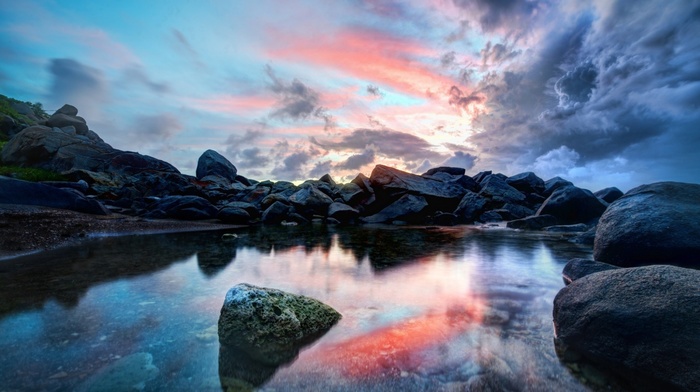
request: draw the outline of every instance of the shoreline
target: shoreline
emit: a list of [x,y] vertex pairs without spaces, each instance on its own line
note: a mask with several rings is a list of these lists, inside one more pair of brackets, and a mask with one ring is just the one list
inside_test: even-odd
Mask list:
[[104,236],[117,236],[139,234],[150,234],[220,230],[242,227],[243,226],[206,221],[152,220],[120,214],[95,215],[60,209],[28,205],[10,204],[0,204],[0,261],[6,261],[24,256],[79,243],[83,241]]

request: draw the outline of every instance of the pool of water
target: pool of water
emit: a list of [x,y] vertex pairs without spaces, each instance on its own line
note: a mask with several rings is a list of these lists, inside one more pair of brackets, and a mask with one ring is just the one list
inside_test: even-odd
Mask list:
[[[557,237],[501,229],[401,227],[317,227],[262,227],[231,230],[238,238],[225,239],[217,232],[99,238],[77,246],[0,262],[0,391],[143,390],[219,391],[233,373],[242,380],[239,386],[253,386],[262,390],[495,390],[568,391],[587,390],[559,361],[552,342],[552,300],[563,284],[560,272],[570,257],[591,257],[591,247],[572,244]],[[218,343],[217,320],[227,289],[241,282],[307,295],[331,305],[343,315],[339,323],[318,340],[303,349],[295,360],[277,367],[263,367],[227,356]]]

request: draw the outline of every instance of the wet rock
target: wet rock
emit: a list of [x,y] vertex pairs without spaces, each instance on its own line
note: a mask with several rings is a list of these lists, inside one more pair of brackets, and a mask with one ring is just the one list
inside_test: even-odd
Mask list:
[[481,189],[478,194],[483,197],[489,198],[502,204],[508,203],[519,204],[525,201],[526,197],[524,194],[506,183],[506,181],[499,176],[492,174],[483,179],[481,183]]
[[303,215],[317,215],[326,216],[328,212],[328,207],[333,203],[333,199],[313,185],[306,185],[289,197],[289,200],[296,209],[298,211]]
[[352,205],[356,205],[361,202],[362,199],[365,198],[365,191],[358,185],[354,183],[348,183],[340,186],[340,193],[341,197],[346,204]]
[[558,221],[564,224],[588,223],[600,217],[606,209],[607,205],[587,190],[570,185],[561,187],[554,191],[538,210],[536,215],[551,215],[557,218]]
[[488,201],[487,199],[471,191],[467,191],[466,193],[460,201],[457,207],[454,211],[454,213],[459,221],[463,222],[472,223],[477,220],[480,215],[485,211]]
[[674,263],[700,269],[700,185],[674,182],[661,182],[635,188],[611,204],[600,220],[595,237],[594,256],[595,260],[625,267],[652,264],[667,264]]
[[233,287],[228,291],[222,308],[218,326],[220,344],[244,350],[248,355],[263,363],[278,364],[295,358],[301,345],[308,343],[331,328],[342,316],[330,306],[309,297],[289,293],[279,290],[259,287],[243,283]]
[[479,217],[479,221],[486,223],[493,222],[500,222],[504,220],[504,219],[497,211],[493,210],[492,211],[488,211],[484,213]]
[[611,203],[623,196],[623,192],[615,187],[608,187],[610,188],[605,188],[594,193],[595,196],[603,200],[608,203]]
[[470,191],[479,191],[479,186],[471,177],[464,175],[457,175],[449,174],[445,172],[438,172],[431,175],[423,174],[422,177],[456,185],[461,187]]
[[525,218],[525,217],[534,215],[535,211],[527,207],[517,204],[507,203],[501,208],[509,212],[512,217],[507,219],[508,220]]
[[506,183],[516,189],[525,194],[531,193],[540,194],[544,194],[545,185],[543,180],[532,172],[525,172],[507,178]]
[[627,268],[598,272],[574,281],[559,292],[554,300],[554,320],[557,344],[560,354],[572,351],[580,354],[588,360],[612,371],[624,378],[637,390],[691,391],[700,386],[700,320],[698,283],[700,279],[700,271],[665,265],[655,265],[645,267]]
[[199,157],[196,170],[196,178],[201,179],[207,176],[218,176],[228,180],[230,182],[235,182],[237,175],[237,169],[230,161],[216,151],[210,149],[207,150]]
[[108,215],[109,211],[97,200],[87,198],[83,194],[72,189],[63,189],[39,183],[36,183],[0,176],[0,203],[33,205],[58,208],[99,215]]
[[355,219],[359,217],[359,211],[343,203],[333,202],[328,208],[328,217],[335,219],[340,223],[346,223]]
[[557,219],[550,215],[539,215],[535,216],[532,216],[521,219],[511,221],[507,223],[507,227],[509,228],[527,230],[542,230],[544,227],[556,225],[557,223]]
[[250,214],[244,209],[236,207],[222,207],[219,211],[215,217],[225,223],[234,224],[247,224],[250,222],[251,218]]
[[278,224],[287,218],[291,210],[291,207],[279,201],[276,201],[262,213],[262,222],[268,224]]
[[479,184],[481,184],[485,178],[492,174],[492,171],[482,171],[473,176],[473,179]]
[[390,205],[373,215],[361,218],[364,223],[381,223],[399,220],[410,222],[421,222],[427,215],[428,203],[424,197],[410,194],[406,194]]
[[571,259],[565,266],[562,272],[562,276],[564,281],[567,285],[574,281],[597,272],[606,271],[621,268],[608,264],[586,259],[577,258],[575,259]]
[[456,224],[458,220],[456,214],[439,212],[434,215],[433,220],[433,224],[441,226],[452,226]]

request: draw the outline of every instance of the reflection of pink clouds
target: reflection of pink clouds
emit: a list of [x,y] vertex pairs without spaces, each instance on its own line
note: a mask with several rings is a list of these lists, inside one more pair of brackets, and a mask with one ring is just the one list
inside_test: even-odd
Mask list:
[[424,97],[427,91],[445,88],[452,84],[451,80],[432,69],[420,61],[421,57],[437,58],[439,54],[432,49],[412,40],[400,38],[376,31],[368,30],[345,31],[325,39],[317,37],[284,39],[285,46],[270,50],[269,55],[276,59],[292,59],[330,67],[364,79],[392,87],[397,90]]

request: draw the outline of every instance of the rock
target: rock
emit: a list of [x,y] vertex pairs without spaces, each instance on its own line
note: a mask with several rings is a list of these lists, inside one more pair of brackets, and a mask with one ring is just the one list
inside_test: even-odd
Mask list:
[[346,204],[353,205],[360,203],[365,196],[365,191],[358,185],[354,183],[348,183],[340,186],[340,194],[343,200]]
[[372,172],[370,178],[370,182],[376,193],[381,193],[383,197],[390,199],[395,199],[407,193],[424,197],[433,201],[441,203],[441,207],[445,208],[454,208],[467,191],[463,187],[449,183],[445,183],[437,180],[429,179],[382,165],[377,165]]
[[556,190],[564,186],[573,185],[570,181],[565,180],[558,176],[553,178],[546,181],[545,184],[545,188],[542,196],[548,197]]
[[250,222],[251,218],[250,214],[244,209],[236,207],[222,207],[218,212],[215,217],[225,223],[234,224],[247,224]]
[[366,192],[373,194],[374,190],[372,186],[369,178],[364,175],[365,174],[360,173],[350,182],[357,185]]
[[285,220],[291,211],[291,207],[279,201],[276,201],[262,213],[262,222],[268,224],[278,224]]
[[515,220],[508,222],[506,226],[509,228],[527,230],[542,230],[544,227],[556,225],[557,223],[557,219],[550,215],[540,215],[536,216],[531,216],[521,219]]
[[479,217],[479,221],[486,223],[493,222],[500,222],[504,220],[504,219],[497,211],[493,210],[492,211],[488,211],[484,213]]
[[574,281],[559,292],[555,298],[553,311],[556,340],[560,352],[572,351],[626,379],[635,390],[691,391],[696,389],[700,383],[700,293],[698,286],[700,271],[664,265],[612,270],[595,273]]
[[58,188],[67,188],[76,190],[84,194],[89,191],[89,186],[87,182],[81,179],[75,182],[67,181],[43,181],[40,183]]
[[520,204],[525,201],[526,197],[524,194],[506,183],[507,182],[500,177],[494,174],[487,176],[480,182],[481,188],[479,194],[480,196],[488,198],[498,203],[504,204],[507,203]]
[[314,186],[306,185],[296,192],[289,196],[289,200],[296,209],[303,215],[317,215],[326,216],[328,212],[328,208],[334,201],[327,195]]
[[433,224],[441,226],[452,226],[456,224],[458,220],[456,215],[451,213],[438,212],[434,215],[433,220]]
[[464,168],[452,167],[438,167],[434,168],[431,168],[421,176],[430,176],[434,175],[438,173],[444,173],[455,176],[460,176],[464,175],[466,171]]
[[355,219],[359,216],[359,211],[343,203],[333,202],[328,208],[328,217],[338,220],[341,223],[345,223]]
[[10,134],[13,130],[15,128],[16,124],[15,120],[11,117],[3,114],[4,115],[0,115],[0,135],[10,136]]
[[76,107],[69,104],[65,104],[53,114],[63,114],[69,116],[77,116],[78,114],[78,110]]
[[492,171],[484,171],[477,173],[473,178],[477,183],[481,184],[481,183],[484,179],[490,175],[492,175]]
[[156,202],[147,209],[151,211],[144,216],[148,218],[166,218],[188,220],[194,220],[213,219],[217,214],[217,209],[207,200],[201,197],[195,196],[166,196]]
[[479,186],[471,177],[464,175],[454,175],[444,172],[438,172],[430,176],[426,174],[420,175],[425,178],[436,180],[457,185],[461,187],[470,191],[479,191]]
[[484,212],[488,201],[474,192],[469,191],[463,196],[454,212],[460,222],[472,223],[477,220],[480,215]]
[[219,340],[221,344],[241,349],[257,360],[264,363],[277,364],[287,361],[297,355],[300,347],[330,329],[341,317],[340,313],[329,306],[309,297],[287,293],[283,291],[241,283],[233,287],[227,292],[218,323]]
[[258,208],[254,205],[250,203],[236,201],[232,201],[225,204],[223,208],[229,207],[243,209],[248,213],[251,218],[257,218],[260,214]]
[[605,188],[594,193],[595,196],[603,200],[608,203],[611,203],[623,196],[623,192],[615,187],[608,187],[610,188]]
[[552,232],[572,233],[579,232],[585,232],[588,230],[589,226],[585,224],[581,223],[580,224],[564,225],[557,225],[545,227],[543,231]]
[[596,260],[624,267],[652,264],[674,264],[700,268],[700,184],[693,184],[673,182],[661,182],[634,188],[611,204],[600,219],[595,237],[594,256]]
[[584,223],[589,223],[600,217],[607,208],[606,204],[596,197],[590,191],[570,185],[561,187],[552,193],[537,211],[537,215],[551,215],[557,218],[558,221],[565,224]]
[[574,237],[569,239],[569,243],[570,242],[578,244],[590,245],[592,247],[594,244],[594,239],[597,226],[592,226],[586,231]]
[[545,189],[544,181],[532,172],[525,172],[507,178],[506,183],[521,192],[525,194],[532,193],[539,194],[543,194]]
[[521,205],[509,203],[506,203],[501,209],[507,210],[512,217],[512,219],[519,219],[527,217],[535,214],[535,211],[531,209]]
[[77,117],[57,112],[49,118],[46,122],[46,126],[59,128],[71,126],[74,127],[78,135],[86,135],[89,129],[85,121]]
[[569,260],[562,271],[562,276],[565,283],[567,285],[574,281],[597,272],[619,269],[620,267],[615,266],[605,263],[598,262],[591,260],[579,258]]
[[383,209],[377,213],[373,215],[361,218],[364,223],[382,223],[400,220],[410,222],[420,222],[427,216],[428,203],[424,197],[410,194],[405,194],[396,201]]
[[237,169],[229,160],[214,150],[208,149],[199,157],[196,172],[196,176],[199,180],[206,176],[213,175],[223,177],[231,182],[235,182],[237,175]]
[[57,208],[70,210],[92,214],[103,215],[108,215],[109,211],[97,200],[86,198],[82,193],[76,192],[39,183],[36,183],[0,176],[0,203],[7,204],[14,204],[33,205]]
[[319,181],[324,182],[332,186],[336,186],[336,183],[328,173],[326,174],[324,174],[319,180]]

